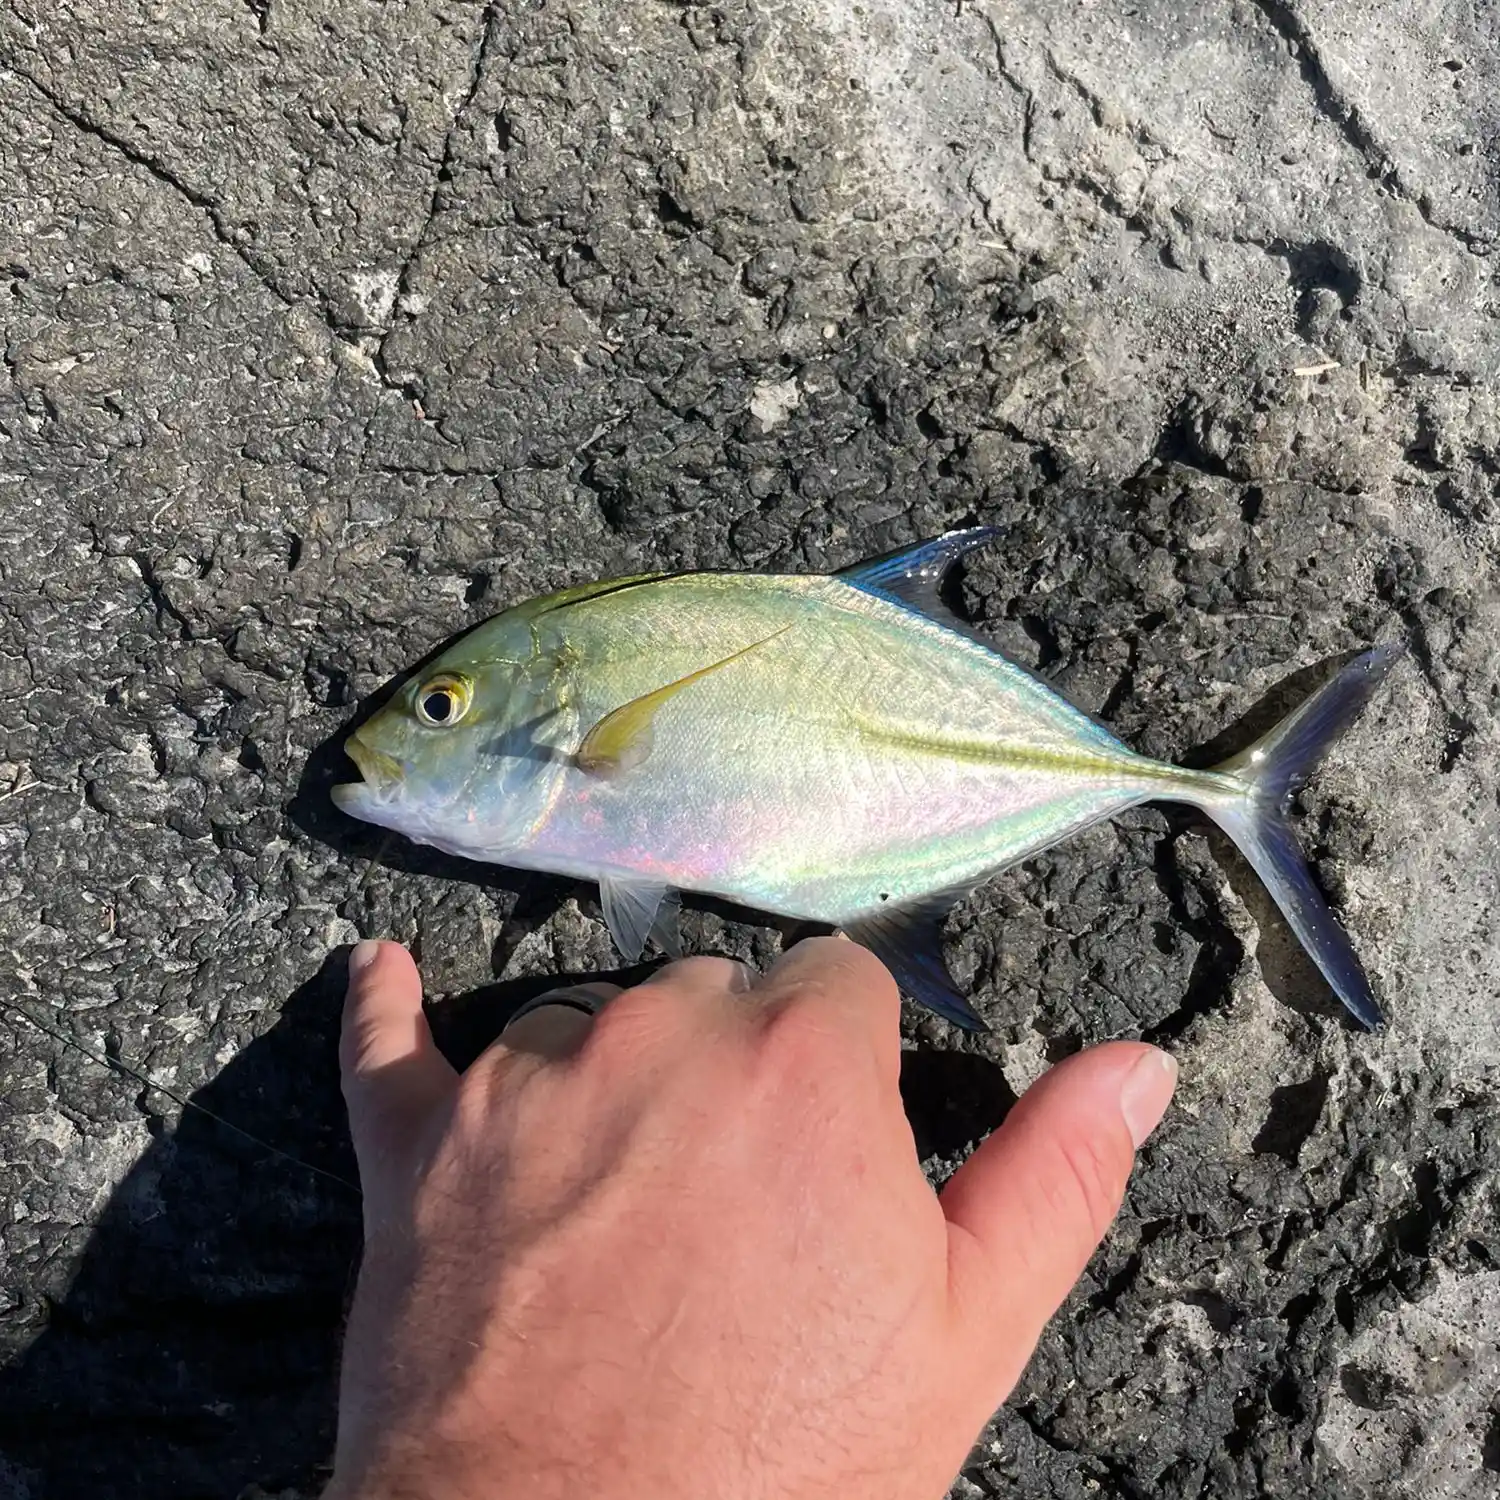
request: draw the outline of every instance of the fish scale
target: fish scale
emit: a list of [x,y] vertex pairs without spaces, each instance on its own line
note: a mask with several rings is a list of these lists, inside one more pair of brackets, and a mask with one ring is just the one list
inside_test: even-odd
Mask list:
[[1142,757],[947,612],[937,594],[944,570],[995,533],[975,527],[830,575],[650,574],[576,588],[519,605],[467,632],[350,737],[348,749],[365,778],[334,790],[348,813],[468,858],[599,881],[607,921],[624,958],[635,960],[651,934],[672,949],[676,891],[713,895],[761,910],[836,925],[880,954],[912,996],[965,1027],[983,1024],[947,973],[939,948],[948,909],[992,874],[1146,799],[1188,802],[1235,838],[1343,1003],[1367,1026],[1380,1018],[1359,960],[1312,880],[1283,813],[1291,791],[1363,707],[1398,655],[1391,646],[1364,653],[1241,757],[1209,772]]

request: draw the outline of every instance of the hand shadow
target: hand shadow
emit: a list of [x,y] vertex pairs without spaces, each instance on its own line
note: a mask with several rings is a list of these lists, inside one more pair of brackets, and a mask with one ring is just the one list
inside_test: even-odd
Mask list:
[[[233,1500],[254,1480],[307,1478],[332,1448],[331,1394],[340,1323],[359,1245],[360,1202],[336,1076],[336,1036],[344,973],[342,954],[290,997],[276,1023],[195,1094],[170,1135],[162,1130],[114,1192],[96,1223],[66,1296],[50,1308],[42,1333],[0,1376],[0,1451],[20,1477],[27,1500]],[[207,1110],[296,1159],[278,1156],[199,1111]],[[160,1094],[142,1094],[143,1108],[161,1107]]]
[[[337,1036],[347,954],[342,949],[288,999],[275,1026],[194,1093],[175,1130],[158,1136],[116,1189],[95,1225],[66,1296],[50,1308],[42,1333],[0,1375],[0,1496],[5,1500],[234,1500],[252,1486],[316,1495],[326,1482],[334,1438],[339,1337],[360,1251],[360,1196],[337,1075]],[[949,1150],[990,1130],[1011,1100],[995,1065],[976,1056],[907,1053],[901,1081],[921,1151]],[[599,977],[625,986],[639,981],[652,965],[612,973],[537,977],[486,986],[429,1012],[441,1048],[461,1068],[488,1046],[515,1008],[544,989]]]
[[[360,1195],[337,1073],[337,1039],[348,950],[339,950],[286,1002],[275,1025],[194,1094],[170,1135],[158,1128],[155,1140],[112,1194],[90,1236],[66,1296],[47,1310],[43,1331],[0,1375],[0,1500],[235,1500],[249,1485],[319,1492],[333,1446],[340,1333],[360,1251]],[[459,1067],[476,1057],[526,998],[575,978],[550,975],[494,985],[440,1006],[431,1016],[441,1046]],[[576,976],[632,984],[643,974]]]
[[926,1162],[935,1157],[950,1163],[976,1145],[1001,1124],[1017,1100],[998,1062],[982,1053],[921,1049],[903,1052],[900,1079],[903,1104],[912,1131],[919,1160]]

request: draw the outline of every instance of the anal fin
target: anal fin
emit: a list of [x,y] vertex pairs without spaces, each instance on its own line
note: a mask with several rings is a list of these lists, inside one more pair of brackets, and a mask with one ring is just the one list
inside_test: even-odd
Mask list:
[[947,914],[968,894],[968,889],[939,892],[883,910],[842,926],[851,939],[870,949],[888,968],[900,986],[910,997],[966,1031],[986,1031],[990,1029],[957,987],[949,973],[943,956],[942,933]]

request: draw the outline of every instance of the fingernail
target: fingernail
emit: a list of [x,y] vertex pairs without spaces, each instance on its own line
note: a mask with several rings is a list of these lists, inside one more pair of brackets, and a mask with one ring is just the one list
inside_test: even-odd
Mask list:
[[352,981],[372,965],[378,955],[381,946],[378,940],[362,939],[351,949],[347,962],[348,978]]
[[1152,1048],[1139,1058],[1122,1080],[1120,1092],[1120,1108],[1134,1145],[1139,1148],[1158,1125],[1172,1097],[1178,1074],[1175,1058],[1158,1049]]

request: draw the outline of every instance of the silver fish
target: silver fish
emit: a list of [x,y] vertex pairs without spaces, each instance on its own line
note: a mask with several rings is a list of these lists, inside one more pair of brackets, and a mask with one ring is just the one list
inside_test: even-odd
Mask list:
[[940,577],[957,558],[995,533],[983,527],[952,534],[833,575],[654,574],[579,587],[517,606],[467,632],[346,742],[364,779],[334,789],[335,802],[352,815],[464,857],[598,881],[608,924],[625,959],[634,961],[651,935],[672,946],[677,891],[712,894],[756,909],[833,924],[877,952],[912,996],[964,1027],[983,1025],[947,973],[939,944],[946,912],[989,876],[1124,808],[1155,799],[1197,806],[1234,839],[1345,1006],[1369,1028],[1381,1019],[1355,952],[1311,878],[1285,814],[1291,794],[1371,697],[1398,654],[1392,646],[1365,652],[1250,749],[1212,770],[1189,770],[1141,756],[950,616],[938,599]]

